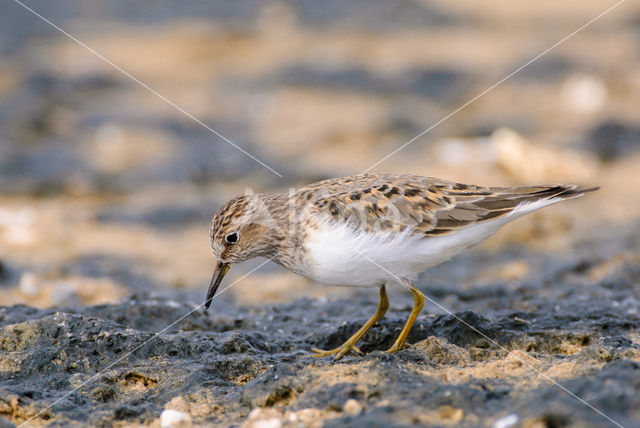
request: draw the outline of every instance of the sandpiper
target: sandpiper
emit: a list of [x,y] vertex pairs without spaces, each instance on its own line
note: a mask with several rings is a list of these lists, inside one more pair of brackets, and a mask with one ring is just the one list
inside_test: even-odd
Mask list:
[[575,185],[560,184],[507,187],[490,187],[461,184],[445,180],[413,175],[363,174],[355,176],[324,180],[286,194],[247,194],[230,199],[213,217],[210,227],[211,247],[217,262],[205,303],[206,310],[230,265],[260,256],[269,258],[293,272],[323,283],[352,286],[379,287],[380,299],[376,313],[340,347],[330,350],[311,349],[316,357],[335,355],[336,360],[350,352],[361,353],[356,345],[365,333],[383,317],[389,305],[385,286],[399,283],[409,287],[414,299],[414,307],[403,329],[388,352],[395,352],[405,347],[406,338],[424,303],[424,296],[412,283],[419,273],[450,259],[463,250],[483,241],[508,222],[551,204],[580,196],[598,188],[579,188]]

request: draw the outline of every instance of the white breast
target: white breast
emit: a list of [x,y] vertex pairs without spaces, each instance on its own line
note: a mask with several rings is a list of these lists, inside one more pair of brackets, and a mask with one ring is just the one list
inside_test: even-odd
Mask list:
[[318,229],[311,233],[305,243],[309,257],[306,276],[323,283],[352,286],[378,286],[384,283],[397,283],[399,278],[405,277],[411,279],[430,268],[450,259],[465,249],[483,241],[508,222],[543,207],[561,200],[556,199],[522,204],[508,215],[497,219],[477,223],[450,234],[440,236],[424,237],[412,235],[410,230],[400,233],[375,233],[364,231],[357,231],[349,224],[328,220]]

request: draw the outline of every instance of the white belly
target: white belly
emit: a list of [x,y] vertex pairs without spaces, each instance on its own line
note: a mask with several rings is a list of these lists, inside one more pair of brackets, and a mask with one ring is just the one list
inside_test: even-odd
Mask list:
[[399,234],[385,233],[357,232],[347,224],[328,221],[321,227],[309,235],[305,245],[310,258],[305,275],[317,281],[332,284],[352,286],[378,286],[384,283],[397,283],[399,278],[413,279],[420,273],[450,259],[465,249],[481,242],[497,231],[500,227],[512,220],[556,201],[539,204],[527,204],[517,208],[509,215],[493,220],[477,223],[447,235],[428,237],[411,235],[409,231]]

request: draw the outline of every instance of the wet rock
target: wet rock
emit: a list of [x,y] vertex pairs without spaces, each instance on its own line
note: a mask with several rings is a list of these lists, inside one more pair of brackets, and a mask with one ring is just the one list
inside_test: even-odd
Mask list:
[[303,382],[297,375],[298,374],[294,367],[290,365],[279,365],[272,368],[251,382],[249,387],[243,392],[242,401],[252,407],[260,407],[267,406],[271,407],[275,405],[281,406],[293,401],[295,396],[298,395],[304,391]]
[[491,338],[495,335],[496,329],[492,327],[489,320],[471,311],[467,311],[462,313],[458,313],[455,317],[449,316],[440,317],[433,324],[433,328],[441,335],[447,337],[448,340],[459,346],[467,346],[486,347],[490,346],[487,337]]
[[466,91],[471,84],[469,76],[460,71],[445,68],[423,69],[414,69],[384,77],[371,74],[368,70],[360,68],[341,68],[333,69],[311,68],[304,66],[297,66],[284,71],[270,79],[271,83],[295,86],[302,86],[343,91],[351,91],[364,92],[369,94],[378,93],[385,95],[413,95],[436,99],[440,101],[450,101],[454,100]]
[[424,97],[436,99],[442,102],[450,102],[458,99],[469,90],[472,85],[472,78],[464,73],[450,69],[440,68],[442,69],[420,70],[409,71],[405,76],[399,76],[400,80],[406,82],[406,89],[408,93],[424,96]]
[[[354,307],[349,300],[320,303],[310,299],[251,309],[214,305],[215,315],[195,311],[159,335],[154,334],[193,309],[191,305],[162,298],[141,295],[118,304],[67,308],[62,312],[17,306],[0,310],[3,396],[22,397],[14,406],[0,406],[1,411],[15,421],[22,421],[28,409],[41,409],[73,388],[80,388],[48,412],[49,417],[103,423],[119,420],[150,424],[168,410],[190,414],[192,423],[251,424],[267,420],[284,425],[313,416],[329,426],[434,424],[457,423],[467,427],[494,420],[496,412],[516,412],[521,420],[552,420],[581,421],[594,420],[593,411],[548,382],[525,364],[555,376],[569,376],[561,383],[583,398],[592,393],[594,383],[612,385],[599,391],[595,401],[623,421],[637,402],[634,391],[640,352],[632,332],[640,326],[638,316],[624,313],[625,307],[610,307],[605,299],[582,304],[580,317],[573,316],[578,308],[562,313],[553,312],[552,306],[572,297],[570,282],[556,282],[553,289],[559,295],[548,301],[536,294],[478,292],[458,301],[457,313],[419,318],[408,341],[415,345],[394,355],[378,352],[391,344],[408,315],[409,306],[393,310],[364,338],[361,349],[370,351],[362,359],[348,356],[337,364],[329,359],[317,360],[307,356],[309,346],[336,346],[361,325],[375,308],[373,296]],[[534,300],[539,309],[530,313],[510,309],[515,301]],[[543,273],[553,278],[576,267],[558,262],[556,267]],[[543,389],[522,389],[521,383],[541,382]],[[630,283],[620,293],[630,293],[633,287]],[[572,377],[576,371],[594,376]],[[588,268],[571,275],[589,275]],[[94,409],[87,420],[86,409]],[[340,328],[340,320],[349,320]]]
[[[215,20],[217,25],[233,30],[246,30],[255,28],[255,19],[259,11],[259,1],[249,0],[204,4],[197,2],[187,2],[179,8],[170,2],[162,1],[144,8],[126,1],[116,1],[106,9],[82,8],[83,2],[78,0],[66,0],[56,7],[52,7],[48,2],[39,2],[32,7],[39,13],[63,27],[67,27],[71,23],[80,20],[93,23],[99,22],[107,15],[113,20],[132,23],[138,26],[156,25],[177,19],[194,18],[203,18]],[[26,43],[36,37],[46,38],[57,34],[58,30],[50,26],[40,25],[37,21],[25,20],[24,16],[25,10],[20,7],[6,8],[0,16],[0,23],[6,30],[6,35],[0,44],[0,52],[4,54],[15,53]]]
[[52,140],[45,145],[38,147],[23,146],[14,150],[0,161],[0,189],[4,193],[10,194],[25,193],[33,193],[43,195],[57,194],[67,187],[73,185],[75,181],[86,177],[86,169],[79,158],[78,154],[68,144]]
[[[102,191],[115,192],[128,192],[161,182],[187,182],[199,184],[216,179],[235,177],[254,171],[259,164],[201,126],[187,119],[148,118],[139,112],[108,108],[93,100],[103,94],[116,92],[122,83],[121,79],[101,74],[81,74],[75,77],[65,77],[51,71],[44,70],[25,77],[19,90],[9,97],[0,98],[0,122],[4,124],[0,133],[0,191],[9,194],[57,195],[72,192]],[[268,158],[250,143],[249,133],[245,131],[246,124],[219,123],[214,127],[234,136],[240,146],[262,159]],[[277,161],[268,161],[277,169],[284,169],[284,165],[275,165]]]
[[632,124],[624,123],[614,120],[610,120],[597,125],[588,136],[591,150],[602,160],[609,161],[633,154],[640,150],[640,128]]
[[320,88],[327,88],[340,90],[363,91],[376,87],[380,91],[380,81],[366,70],[358,68],[329,70],[325,70],[298,66],[285,71],[279,76],[273,78],[274,83],[296,86],[306,86]]
[[[513,79],[524,82],[541,82],[560,78],[565,76],[576,66],[572,62],[565,58],[551,55],[546,55],[533,62],[513,76]],[[518,64],[511,69],[515,69],[523,64]]]
[[26,78],[25,83],[28,89],[39,96],[43,95],[61,97],[68,96],[85,91],[97,91],[113,89],[119,85],[120,81],[112,76],[104,74],[85,74],[69,78],[61,78],[51,73],[44,71],[32,73]]
[[435,5],[427,3],[410,2],[402,5],[390,4],[383,1],[356,1],[348,3],[333,0],[320,5],[310,0],[304,0],[299,3],[298,8],[301,20],[304,25],[323,27],[341,27],[383,30],[391,30],[395,28],[435,27],[455,24],[461,21],[459,17],[436,7]]
[[154,284],[150,279],[142,275],[130,261],[119,257],[101,254],[85,254],[65,264],[60,267],[60,272],[65,275],[70,276],[77,276],[95,278],[110,278],[119,283],[126,284],[129,289],[135,292],[144,292],[153,289]]
[[215,210],[212,208],[215,204],[204,204],[200,206],[187,206],[181,207],[174,205],[163,206],[148,210],[138,210],[127,207],[108,208],[98,213],[96,220],[103,222],[111,222],[136,224],[137,223],[147,224],[165,230],[168,228],[177,228],[197,224],[206,224],[210,219]]
[[471,361],[471,357],[468,351],[463,348],[450,344],[446,339],[434,337],[432,336],[423,341],[418,342],[414,345],[413,349],[424,353],[427,361],[430,363],[440,365],[445,364],[449,364],[462,366],[466,363]]

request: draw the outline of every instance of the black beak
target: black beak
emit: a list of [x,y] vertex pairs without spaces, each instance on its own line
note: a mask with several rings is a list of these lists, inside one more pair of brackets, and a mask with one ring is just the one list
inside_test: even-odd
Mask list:
[[231,266],[228,263],[218,262],[217,267],[213,274],[210,285],[208,291],[205,304],[204,306],[204,310],[207,311],[218,288],[223,278]]

